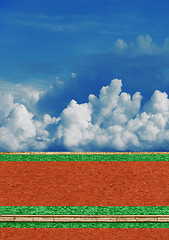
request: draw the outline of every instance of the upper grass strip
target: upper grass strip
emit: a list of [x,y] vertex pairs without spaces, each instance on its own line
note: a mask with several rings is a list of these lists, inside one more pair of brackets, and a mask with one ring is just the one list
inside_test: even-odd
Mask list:
[[18,155],[20,154],[9,154],[11,155],[6,154],[2,154],[1,156],[0,154],[0,162],[54,162],[58,162],[62,161],[66,162],[70,161],[75,162],[122,162],[128,162],[143,161],[147,162],[162,161],[169,161],[169,154],[104,154],[94,154],[96,155],[91,154],[87,155],[79,154],[68,154],[70,155],[65,154],[61,155],[53,154],[46,155],[41,154],[37,155],[29,154],[22,155],[24,154]]
[[108,206],[104,207],[100,206],[0,206],[0,215],[53,215],[169,215],[169,206]]

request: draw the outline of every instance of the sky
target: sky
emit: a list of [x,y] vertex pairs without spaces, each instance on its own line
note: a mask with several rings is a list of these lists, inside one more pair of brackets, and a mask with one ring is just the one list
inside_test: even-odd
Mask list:
[[0,151],[169,151],[169,45],[168,14],[169,4],[167,0],[158,1],[112,0],[28,0],[1,0],[0,6]]

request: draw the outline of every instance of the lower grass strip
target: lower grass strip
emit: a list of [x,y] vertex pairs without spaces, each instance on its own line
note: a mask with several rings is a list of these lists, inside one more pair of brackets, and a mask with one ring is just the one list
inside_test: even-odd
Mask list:
[[0,222],[0,228],[43,228],[169,228],[169,223],[103,223],[105,222],[97,223],[79,223],[81,222],[73,223],[66,223],[60,222],[62,223],[44,222],[20,222]]
[[[169,215],[169,206],[147,206],[143,207],[139,206],[125,206],[121,207],[117,206],[110,206],[106,207],[96,206],[69,206],[65,207],[61,206],[60,207],[44,206],[1,206],[0,209],[0,214],[24,215],[28,214],[33,215],[37,214],[42,215],[101,215],[158,215]],[[0,228],[59,228],[169,228],[169,223],[144,223],[146,222],[140,223],[106,223],[102,222],[98,223],[94,222],[95,223],[85,223],[79,222],[75,223],[39,222],[0,222]]]

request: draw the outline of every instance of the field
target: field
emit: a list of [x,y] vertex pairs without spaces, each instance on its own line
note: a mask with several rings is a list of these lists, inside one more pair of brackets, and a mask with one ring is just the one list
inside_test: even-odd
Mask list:
[[[159,154],[148,153],[122,154],[70,154],[67,153],[63,154],[0,154],[0,214],[86,214],[92,215],[135,214],[152,214],[169,215],[169,200],[168,196],[169,188],[169,155],[161,153]],[[44,236],[51,236],[50,239],[55,239],[53,236],[57,235],[57,239],[109,239],[113,236],[117,237],[112,239],[146,239],[159,239],[158,234],[163,239],[169,239],[169,223],[65,223],[26,223],[0,222],[0,239],[14,239],[13,236],[17,239],[27,233],[27,239],[49,239]],[[104,233],[105,238],[101,238]]]

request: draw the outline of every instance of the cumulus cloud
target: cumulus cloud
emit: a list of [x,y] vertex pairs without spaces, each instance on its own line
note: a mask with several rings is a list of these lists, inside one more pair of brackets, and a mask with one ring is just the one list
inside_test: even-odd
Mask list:
[[49,149],[54,151],[63,149],[69,151],[152,151],[169,150],[169,99],[167,93],[156,90],[150,99],[143,106],[141,105],[142,97],[139,91],[132,95],[122,91],[122,81],[114,78],[109,85],[102,87],[98,96],[90,94],[86,103],[79,104],[76,100],[71,100],[67,107],[63,110],[60,116],[51,116],[47,112],[43,115],[39,115],[36,111],[36,103],[42,94],[36,90],[26,88],[23,95],[15,92],[13,94],[7,93],[0,93],[0,151],[46,151]]
[[70,103],[67,108],[63,110],[59,127],[58,128],[56,137],[70,150],[75,151],[102,151],[106,150],[111,151],[115,150],[120,151],[128,150],[133,151],[142,150],[140,151],[151,150],[168,149],[167,144],[169,140],[169,100],[167,95],[165,92],[155,91],[150,100],[141,108],[141,101],[142,97],[138,91],[133,96],[121,91],[122,84],[121,80],[113,79],[111,84],[101,89],[98,99],[95,95],[90,94],[88,103],[80,104],[73,100]]
[[53,118],[46,113],[41,120],[35,113],[34,115],[35,109],[35,102],[39,99],[40,93],[34,89],[16,85],[15,87],[17,90],[12,93],[0,93],[0,144],[1,151],[26,151],[40,150],[45,149],[48,145],[50,137],[50,133],[46,129],[49,125],[57,123],[58,120],[54,117]]
[[116,40],[112,48],[112,52],[116,54],[122,54],[122,55],[126,54],[134,56],[151,55],[155,55],[166,52],[169,52],[169,40],[167,37],[165,40],[163,45],[161,46],[160,46],[153,41],[151,37],[147,34],[148,35],[140,35],[136,38],[136,42],[135,43],[131,42],[128,43],[122,39],[120,39]]

